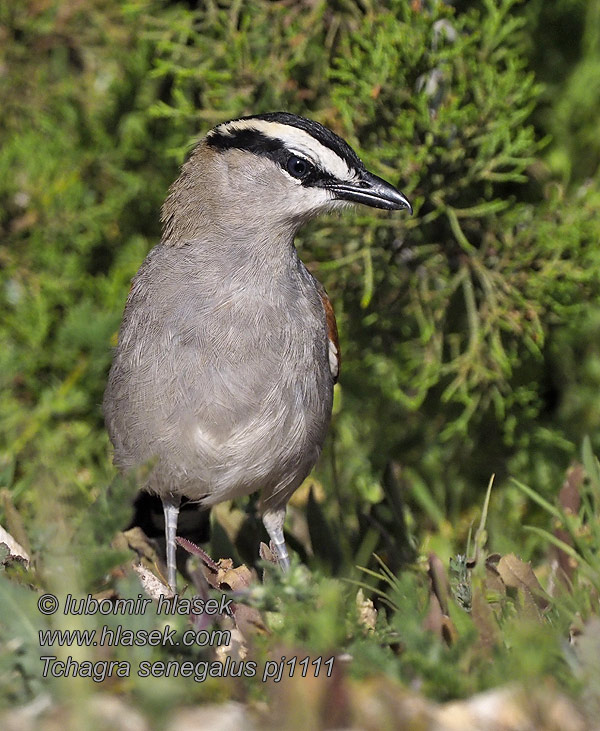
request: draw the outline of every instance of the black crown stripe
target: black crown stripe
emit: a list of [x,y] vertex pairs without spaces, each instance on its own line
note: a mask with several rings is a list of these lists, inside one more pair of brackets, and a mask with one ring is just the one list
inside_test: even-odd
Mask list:
[[[274,112],[238,118],[231,122],[259,120],[284,124],[303,130],[324,146],[328,148],[345,161],[349,168],[359,171],[363,171],[365,166],[347,142],[327,128],[319,123],[294,114],[283,112]],[[209,145],[219,149],[225,149],[236,148],[248,150],[257,154],[265,154],[276,149],[284,148],[283,141],[272,138],[256,130],[249,128],[238,130],[230,128],[227,132],[220,132],[218,127],[210,133],[207,141]]]

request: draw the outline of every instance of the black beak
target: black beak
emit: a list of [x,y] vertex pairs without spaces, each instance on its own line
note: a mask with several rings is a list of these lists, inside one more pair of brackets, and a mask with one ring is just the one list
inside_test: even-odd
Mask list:
[[350,201],[367,205],[372,207],[390,210],[407,209],[412,216],[412,206],[406,197],[392,185],[377,176],[365,171],[362,175],[360,180],[355,183],[336,182],[327,186],[335,195],[337,199]]

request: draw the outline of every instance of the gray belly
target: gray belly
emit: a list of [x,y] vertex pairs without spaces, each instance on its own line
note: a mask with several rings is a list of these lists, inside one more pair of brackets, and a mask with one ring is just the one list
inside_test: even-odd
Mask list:
[[265,496],[291,493],[306,476],[318,458],[330,419],[333,385],[329,368],[324,312],[312,280],[303,275],[287,291],[284,303],[269,292],[249,295],[243,291],[213,293],[209,298],[200,286],[195,294],[182,297],[182,288],[173,283],[173,297],[166,288],[144,280],[130,295],[104,400],[105,419],[115,448],[115,464],[123,470],[148,465],[151,474],[147,488],[157,492],[178,492],[208,505],[261,489]]

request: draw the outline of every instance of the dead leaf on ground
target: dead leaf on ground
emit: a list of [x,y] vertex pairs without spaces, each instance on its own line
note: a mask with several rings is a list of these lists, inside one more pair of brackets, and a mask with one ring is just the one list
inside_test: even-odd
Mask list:
[[442,562],[436,554],[430,552],[429,559],[429,569],[428,573],[430,581],[429,607],[428,612],[423,622],[423,627],[436,635],[447,644],[451,645],[457,638],[457,631],[449,615],[448,604],[448,599],[450,591],[450,584]]
[[156,601],[159,601],[161,597],[171,598],[175,595],[170,588],[161,581],[149,570],[141,564],[135,564],[133,568],[140,580],[141,585],[147,596]]
[[485,590],[485,583],[474,582],[472,596],[471,616],[479,634],[479,645],[484,653],[490,653],[493,647],[498,644],[500,637],[499,628],[493,610],[487,600]]
[[549,602],[543,589],[534,573],[530,563],[526,563],[513,554],[507,554],[499,560],[497,568],[499,575],[506,586],[517,590],[521,603],[521,608],[526,617],[542,620],[544,611],[548,608]]
[[0,545],[5,545],[8,552],[5,556],[1,558],[0,562],[5,565],[14,561],[19,561],[27,568],[30,562],[30,558],[28,552],[14,539],[12,535],[5,530],[1,525],[0,527]]
[[[565,480],[559,494],[559,502],[566,515],[577,515],[581,504],[581,488],[583,487],[585,474],[583,465],[576,462],[568,468]],[[550,551],[559,567],[558,576],[568,587],[571,583],[578,564],[574,558],[566,553],[559,546],[551,545]],[[569,546],[573,546],[572,536],[562,527],[557,527],[554,531],[555,537]]]
[[356,594],[356,604],[358,612],[358,620],[366,633],[375,631],[377,616],[377,611],[374,606],[373,601],[369,598],[365,598],[361,587]]
[[[138,563],[142,564],[145,568],[152,572],[166,573],[166,568],[163,561],[159,557],[154,544],[146,535],[141,528],[137,526],[129,530],[123,532],[119,532],[112,541],[112,547],[125,553],[133,550],[138,555]],[[126,567],[120,567],[121,573],[125,573],[127,569]]]
[[8,489],[4,488],[0,491],[0,501],[4,513],[6,529],[17,543],[23,548],[26,554],[31,554],[31,547],[25,526],[20,514],[14,504],[11,493]]
[[[256,575],[244,564],[235,567],[231,558],[223,558],[216,561],[209,556],[205,551],[189,541],[178,538],[179,544],[200,560],[201,564],[197,569],[193,569],[190,573],[194,586],[204,598],[207,592],[201,582],[205,581],[212,588],[222,592],[245,593],[252,583],[256,582]],[[267,629],[260,613],[257,609],[238,602],[233,602],[231,608],[236,627],[247,642],[254,633],[266,633]],[[199,619],[204,615],[199,615],[195,618],[191,617],[192,621],[197,626]]]
[[498,570],[497,565],[501,557],[499,554],[492,554],[486,559],[485,566],[486,573],[485,575],[486,593],[488,601],[492,604],[497,603],[502,603],[506,597],[506,586]]

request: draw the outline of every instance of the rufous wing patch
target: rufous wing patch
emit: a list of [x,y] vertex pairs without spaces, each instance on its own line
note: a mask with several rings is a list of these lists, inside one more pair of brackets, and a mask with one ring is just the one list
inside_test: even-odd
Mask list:
[[327,332],[328,338],[328,348],[330,371],[335,384],[338,380],[341,364],[341,353],[340,349],[337,325],[333,307],[324,288],[320,287],[320,293],[324,308],[326,317]]

